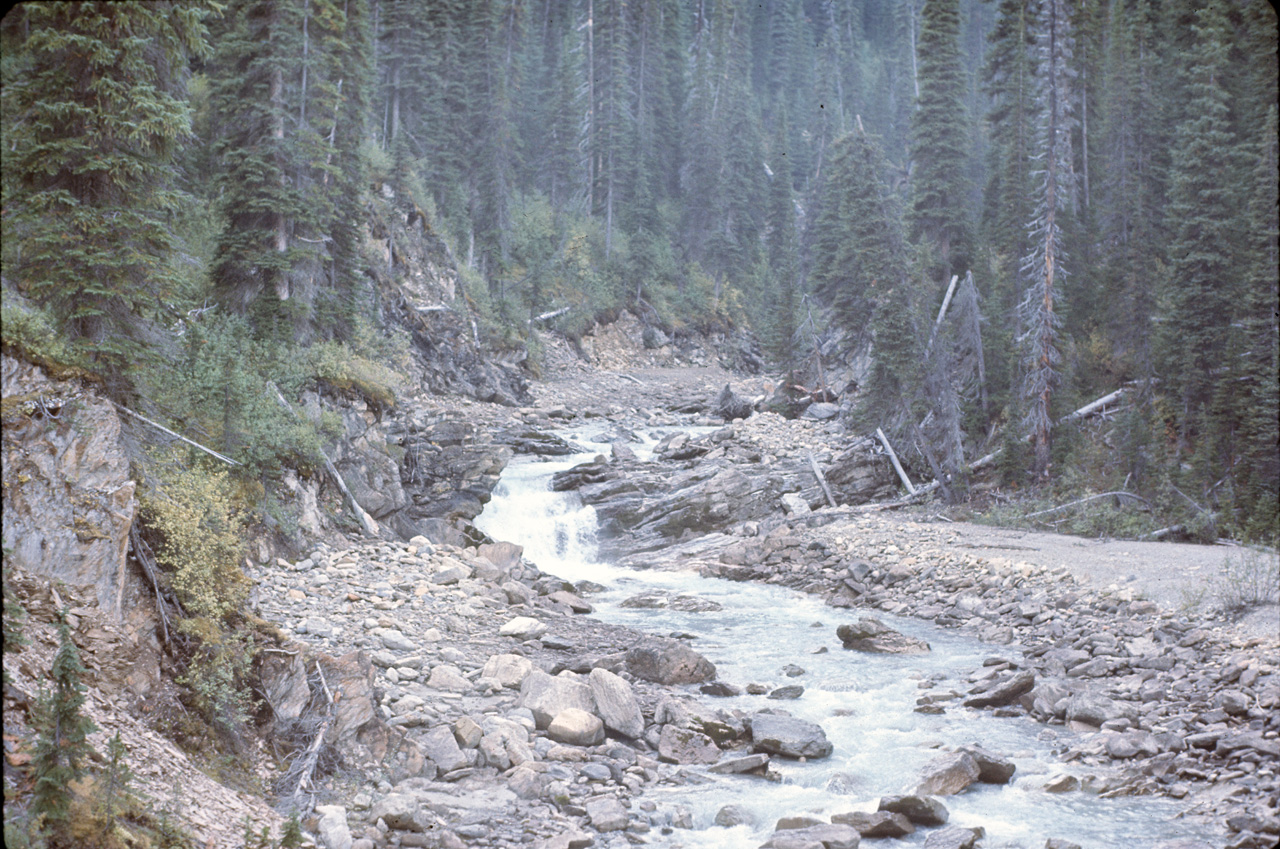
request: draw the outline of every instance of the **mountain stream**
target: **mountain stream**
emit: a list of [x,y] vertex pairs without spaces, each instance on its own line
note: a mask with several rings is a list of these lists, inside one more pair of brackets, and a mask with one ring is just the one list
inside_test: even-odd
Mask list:
[[[770,767],[782,775],[780,784],[745,775],[707,775],[705,783],[647,790],[645,797],[659,804],[682,804],[693,809],[693,829],[647,835],[650,845],[754,849],[767,839],[777,818],[810,812],[825,819],[838,812],[875,810],[881,795],[909,793],[921,767],[954,746],[976,744],[1013,760],[1018,769],[1010,785],[973,784],[965,793],[941,799],[950,811],[949,824],[986,829],[980,846],[1040,849],[1051,836],[1078,843],[1085,849],[1154,846],[1163,842],[1210,837],[1202,825],[1176,816],[1182,806],[1170,799],[1151,797],[1102,798],[1084,791],[1049,793],[1045,782],[1067,772],[1086,778],[1082,766],[1062,763],[1054,754],[1075,736],[1065,729],[1043,726],[1026,717],[1003,718],[955,704],[939,715],[914,712],[924,679],[962,692],[970,686],[964,677],[990,657],[1018,658],[1012,648],[987,644],[927,622],[873,611],[888,626],[930,643],[931,653],[906,656],[863,654],[842,649],[835,628],[857,615],[825,606],[819,598],[776,586],[704,578],[690,571],[636,571],[598,562],[595,552],[596,514],[573,494],[550,491],[550,477],[596,455],[586,430],[561,434],[583,447],[583,454],[550,460],[521,457],[511,463],[476,525],[493,537],[523,544],[525,556],[542,570],[575,583],[586,580],[607,588],[589,596],[598,618],[656,634],[697,635],[690,644],[716,665],[719,679],[736,684],[803,685],[801,698],[782,702],[759,695],[700,699],[711,706],[749,713],[779,707],[822,726],[835,749],[829,758],[802,763],[774,757]],[[690,596],[718,603],[721,609],[699,612],[621,607],[629,597],[651,592]],[[715,826],[716,812],[729,803],[745,807],[756,825]],[[921,829],[906,839],[867,840],[867,846],[923,846],[930,829]],[[643,459],[653,442],[630,446]],[[804,674],[787,677],[786,665],[800,666]]]

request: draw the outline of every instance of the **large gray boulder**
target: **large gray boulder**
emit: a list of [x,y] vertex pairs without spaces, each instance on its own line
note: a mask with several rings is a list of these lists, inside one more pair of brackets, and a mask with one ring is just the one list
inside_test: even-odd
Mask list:
[[981,772],[977,762],[969,753],[957,752],[936,759],[925,765],[921,772],[921,779],[915,790],[916,795],[954,795],[962,792],[978,780]]
[[719,760],[720,750],[710,738],[696,731],[672,725],[664,725],[658,741],[658,752],[660,760],[680,764],[714,764]]
[[596,705],[596,713],[602,720],[606,728],[630,738],[639,738],[644,730],[644,723],[640,708],[630,683],[606,669],[596,668],[591,671],[588,677],[588,683]]
[[915,795],[895,795],[882,797],[877,810],[901,814],[917,825],[938,826],[945,824],[949,817],[949,810],[939,801],[931,797]]
[[845,649],[874,653],[899,654],[912,654],[928,652],[930,648],[927,642],[904,635],[892,629],[873,617],[864,617],[855,623],[840,625],[837,629],[837,635]]
[[750,720],[753,751],[779,755],[792,758],[824,758],[832,754],[833,748],[821,726],[795,717],[761,713],[752,715]]
[[548,737],[554,741],[576,746],[592,746],[603,742],[605,738],[604,726],[600,718],[585,710],[570,707],[558,712],[547,727]]
[[971,697],[962,702],[965,706],[979,708],[1004,706],[1011,704],[1022,696],[1031,692],[1035,685],[1035,676],[1032,672],[1024,670],[1009,676],[1000,678],[986,687],[973,689]]
[[595,713],[595,701],[590,687],[575,677],[552,676],[540,670],[534,670],[523,680],[518,705],[529,709],[533,714],[538,728],[546,729],[556,715],[567,708],[575,708],[591,713]]
[[440,772],[444,773],[467,766],[467,758],[458,745],[452,729],[447,726],[440,726],[433,729],[420,739],[419,746],[427,757],[436,764]]
[[626,668],[633,676],[664,685],[696,683],[713,680],[716,674],[715,666],[703,656],[679,641],[664,639],[654,639],[627,651],[625,658]]

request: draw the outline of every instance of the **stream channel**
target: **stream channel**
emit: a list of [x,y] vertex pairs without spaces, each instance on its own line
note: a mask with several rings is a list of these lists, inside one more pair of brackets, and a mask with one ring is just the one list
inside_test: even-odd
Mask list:
[[[691,571],[642,571],[621,568],[596,560],[594,509],[582,505],[576,494],[550,491],[551,475],[591,459],[602,450],[586,428],[559,433],[584,449],[582,454],[552,459],[518,457],[511,462],[476,525],[491,536],[523,545],[525,557],[548,573],[575,583],[586,580],[607,588],[590,596],[597,618],[659,635],[697,635],[689,644],[715,663],[719,679],[734,684],[803,685],[801,698],[780,702],[759,694],[716,699],[699,694],[694,685],[683,688],[709,706],[748,713],[781,707],[794,715],[820,724],[835,748],[830,758],[801,763],[774,757],[771,767],[783,776],[780,784],[748,775],[707,775],[705,784],[647,789],[644,797],[662,806],[680,804],[693,809],[693,829],[646,835],[651,846],[753,849],[768,839],[778,818],[809,812],[823,818],[846,811],[876,811],[880,796],[910,792],[921,767],[954,746],[977,744],[1012,760],[1018,769],[1010,785],[975,784],[962,794],[941,798],[950,812],[949,824],[986,829],[979,846],[1040,849],[1048,838],[1066,839],[1088,849],[1141,849],[1174,840],[1212,840],[1208,826],[1177,816],[1183,805],[1160,797],[1102,798],[1087,792],[1048,793],[1042,788],[1048,780],[1067,772],[1086,778],[1080,766],[1062,763],[1054,753],[1076,736],[1062,727],[1050,728],[1027,718],[1001,718],[954,703],[940,716],[914,712],[922,679],[932,678],[940,689],[968,690],[967,675],[992,657],[1020,658],[1010,647],[990,645],[921,620],[868,611],[894,629],[929,642],[932,652],[913,656],[873,655],[844,650],[834,632],[839,624],[859,618],[855,612],[828,608],[819,598],[776,586],[704,578]],[[719,611],[695,612],[621,607],[626,598],[656,591],[718,602]],[[716,812],[729,803],[743,806],[755,817],[755,825],[715,826]],[[865,840],[867,847],[923,846],[930,829],[921,828],[908,838]],[[653,432],[632,448],[642,460],[662,433]],[[789,663],[802,667],[805,674],[788,678],[782,668]]]

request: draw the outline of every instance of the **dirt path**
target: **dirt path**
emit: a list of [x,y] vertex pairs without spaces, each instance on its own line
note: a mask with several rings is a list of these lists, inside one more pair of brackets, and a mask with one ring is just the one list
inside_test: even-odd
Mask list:
[[[1101,589],[1129,590],[1135,599],[1150,599],[1164,609],[1201,617],[1212,614],[1224,595],[1240,592],[1240,572],[1250,570],[1270,570],[1273,582],[1280,568],[1275,552],[1268,556],[1237,547],[1087,538],[962,522],[950,522],[938,517],[936,508],[911,511],[880,513],[884,520],[897,523],[904,540],[923,527],[944,525],[957,545],[980,557],[1025,561],[1052,569],[1067,568],[1077,580]],[[634,352],[633,368],[612,371],[590,368],[564,347],[549,346],[544,380],[534,386],[539,406],[559,406],[616,415],[712,397],[728,382],[740,394],[751,398],[771,390],[769,378],[737,376],[716,366],[656,368],[641,351]],[[1280,605],[1271,604],[1253,608],[1232,622],[1248,636],[1280,637]],[[1235,579],[1223,575],[1228,563]],[[742,426],[751,429],[750,419]]]

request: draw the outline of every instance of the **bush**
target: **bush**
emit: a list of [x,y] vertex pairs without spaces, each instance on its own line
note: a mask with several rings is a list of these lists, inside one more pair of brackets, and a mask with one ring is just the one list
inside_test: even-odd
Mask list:
[[91,751],[87,737],[97,726],[81,712],[85,699],[83,686],[80,682],[84,669],[63,612],[58,628],[59,646],[50,674],[54,687],[39,696],[32,715],[32,725],[38,735],[31,763],[34,769],[34,791],[30,811],[36,832],[49,827],[56,846],[70,823],[71,784],[84,774],[84,763]]
[[221,468],[196,467],[177,471],[167,485],[144,496],[143,506],[149,525],[164,536],[157,553],[157,561],[172,573],[172,587],[189,615],[221,623],[247,598],[250,583],[239,567],[245,518],[234,505],[228,473]]
[[1237,613],[1258,605],[1280,603],[1280,572],[1275,551],[1257,547],[1244,548],[1239,555],[1225,557],[1219,574],[1213,584],[1214,594],[1223,610],[1229,613]]
[[317,381],[344,395],[360,397],[374,409],[386,409],[395,406],[397,389],[402,381],[400,375],[386,366],[357,354],[344,343],[322,342],[310,347],[308,354],[311,370]]

